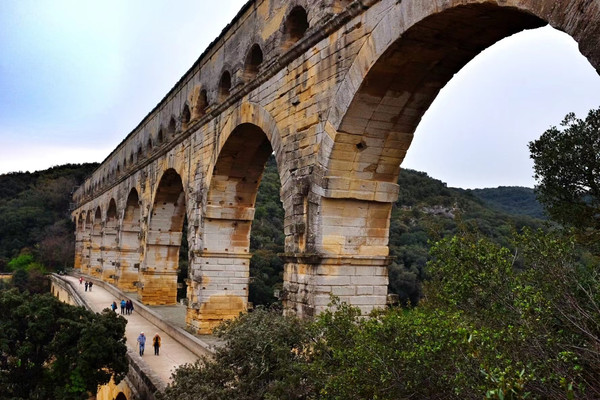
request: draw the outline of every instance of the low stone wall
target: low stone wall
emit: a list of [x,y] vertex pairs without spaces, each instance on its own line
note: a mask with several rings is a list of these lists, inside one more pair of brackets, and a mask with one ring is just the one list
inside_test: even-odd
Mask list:
[[64,279],[59,275],[54,273],[50,274],[51,288],[51,293],[61,301],[69,304],[86,308],[91,310],[91,308],[87,302],[77,291],[70,281]]

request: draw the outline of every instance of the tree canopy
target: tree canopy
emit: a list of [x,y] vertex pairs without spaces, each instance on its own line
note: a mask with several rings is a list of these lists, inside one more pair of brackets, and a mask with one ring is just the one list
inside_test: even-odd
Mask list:
[[49,294],[32,294],[13,289],[0,291],[0,307],[2,314],[0,321],[0,399],[61,399],[70,400],[89,398],[89,393],[95,394],[98,386],[109,382],[111,376],[118,382],[126,375],[128,368],[124,335],[126,320],[112,312],[107,311],[99,314],[61,302]]
[[552,127],[544,132],[538,140],[530,142],[529,146],[534,165],[535,177],[537,181],[536,190],[539,199],[553,219],[566,226],[575,228],[580,239],[586,243],[595,247],[597,253],[600,249],[600,109],[590,111],[585,119],[577,119],[574,113],[569,113],[561,123],[562,129]]

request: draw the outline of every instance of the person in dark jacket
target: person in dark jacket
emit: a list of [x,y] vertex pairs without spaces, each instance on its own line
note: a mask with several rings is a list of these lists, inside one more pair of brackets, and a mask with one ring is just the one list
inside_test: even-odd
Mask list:
[[159,355],[159,351],[161,344],[161,338],[158,333],[156,333],[153,339],[154,354],[157,356]]

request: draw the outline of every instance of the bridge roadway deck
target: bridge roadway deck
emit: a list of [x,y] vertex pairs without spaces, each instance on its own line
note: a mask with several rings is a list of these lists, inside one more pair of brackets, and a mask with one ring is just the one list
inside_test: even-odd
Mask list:
[[[126,328],[126,338],[127,346],[137,352],[137,336],[143,331],[147,338],[146,349],[142,359],[154,373],[165,385],[171,381],[171,373],[179,366],[186,363],[192,363],[196,361],[197,356],[166,333],[138,314],[134,311],[132,315],[123,315],[128,321]],[[84,291],[84,285],[79,284],[78,278],[71,276],[64,276],[64,278],[70,280],[76,288],[76,289],[87,301],[95,312],[100,312],[104,309],[109,307],[115,301],[119,304],[120,299],[116,298],[106,290],[98,285],[94,285],[92,291]],[[157,331],[161,337],[162,343],[159,356],[155,356],[152,346],[151,341]],[[120,313],[120,305],[116,312]]]

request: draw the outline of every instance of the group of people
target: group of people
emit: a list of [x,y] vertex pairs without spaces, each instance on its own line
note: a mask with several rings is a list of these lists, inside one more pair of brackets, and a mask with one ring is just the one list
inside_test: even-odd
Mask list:
[[[120,302],[121,314],[131,315],[134,309],[133,303],[129,298],[128,300],[122,299]],[[154,349],[154,354],[158,357],[161,344],[161,339],[160,334],[156,333],[152,340],[152,345]],[[143,356],[144,351],[146,342],[146,337],[142,331],[137,339],[139,347],[139,355]],[[92,291],[93,282],[85,280],[85,291]],[[118,306],[116,301],[112,301],[114,302],[110,306],[113,312],[116,312]],[[79,281],[80,285],[84,284],[84,279],[80,276]]]
[[[129,300],[122,299],[120,302],[121,312],[122,316],[123,314],[127,315],[131,315],[134,309],[133,303],[132,301],[128,299]],[[112,301],[114,302],[111,305],[111,307],[112,311],[116,312],[116,310],[118,307],[116,301]]]
[[[91,281],[87,281],[86,279],[85,284],[85,291],[87,292],[89,288],[90,293],[92,290],[93,282]],[[83,284],[83,277],[80,277],[79,280],[80,285]]]
[[[143,357],[146,341],[146,337],[143,332],[141,332],[137,339],[137,340],[139,347],[139,355]],[[157,357],[159,354],[159,350],[161,346],[161,338],[158,333],[156,333],[152,340],[152,345],[154,348],[154,353]]]

